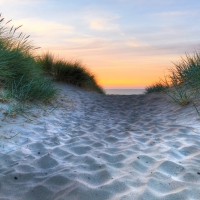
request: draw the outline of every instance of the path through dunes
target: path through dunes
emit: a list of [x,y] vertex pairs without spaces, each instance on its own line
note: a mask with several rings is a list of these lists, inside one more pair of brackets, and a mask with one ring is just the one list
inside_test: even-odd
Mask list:
[[[133,200],[195,200],[200,199],[200,131],[196,114],[190,106],[179,108],[163,99],[161,95],[102,95],[83,91],[70,86],[59,86],[63,88],[61,97],[58,102],[59,107],[51,112],[34,108],[30,113],[31,121],[22,116],[2,122],[2,132],[8,136],[19,130],[19,135],[10,140],[1,138],[0,159],[0,199],[61,200],[116,200],[120,199]],[[36,116],[37,112],[41,112]]]

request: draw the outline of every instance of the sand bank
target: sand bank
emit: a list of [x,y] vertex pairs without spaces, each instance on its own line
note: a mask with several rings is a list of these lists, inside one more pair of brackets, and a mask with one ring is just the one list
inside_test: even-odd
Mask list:
[[[0,200],[6,200],[120,200],[196,200],[200,199],[200,120],[192,106],[179,107],[172,103],[165,100],[163,95],[132,95],[128,96],[112,95],[106,96],[80,90],[70,86],[58,85],[62,90],[59,100],[53,102],[53,105],[48,105],[41,108],[35,107],[29,110],[27,114],[13,118],[7,118],[0,122],[1,129],[0,148]],[[0,111],[1,121],[4,117],[3,111]],[[19,134],[11,139],[7,139],[16,134]],[[1,103],[2,107],[6,105]]]

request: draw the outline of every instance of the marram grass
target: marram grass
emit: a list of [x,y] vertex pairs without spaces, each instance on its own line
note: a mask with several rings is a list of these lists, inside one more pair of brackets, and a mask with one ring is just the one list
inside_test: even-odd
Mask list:
[[[200,115],[200,113],[197,107],[197,102],[199,102],[200,98],[200,54],[196,50],[192,55],[186,54],[185,58],[181,58],[180,62],[174,64],[174,68],[169,69],[169,75],[162,81],[164,86],[167,88],[163,90],[173,101],[182,106],[192,103],[192,104],[199,115]],[[156,92],[157,91],[162,90],[162,86],[160,84],[156,84],[146,88],[146,93]]]
[[37,59],[37,62],[47,74],[54,78],[54,80],[58,81],[63,82],[77,86],[87,90],[96,91],[96,92],[104,94],[104,92],[102,88],[98,85],[94,75],[88,70],[79,62],[71,62],[63,60],[55,59],[56,58],[52,54],[48,52]]
[[[78,62],[69,62],[61,60],[56,60],[53,55],[49,53],[45,54],[40,57],[36,55],[36,47],[30,42],[29,37],[19,31],[20,26],[16,27],[12,26],[9,26],[11,20],[6,22],[0,15],[0,87],[4,89],[4,94],[3,99],[15,99],[23,104],[28,101],[48,101],[56,96],[58,92],[54,85],[53,81],[61,81],[67,83],[72,84],[85,89],[95,91],[100,93],[104,93],[103,89],[98,85],[93,74],[90,72]],[[22,106],[12,109],[8,109],[10,114],[12,110],[21,110]]]
[[1,85],[4,89],[8,90],[9,97],[16,98],[21,101],[46,100],[53,98],[56,94],[56,90],[53,84],[49,78],[45,77],[43,71],[39,65],[35,60],[34,56],[34,52],[36,48],[28,41],[28,36],[23,35],[22,33],[18,33],[17,31],[19,27],[15,28],[13,26],[10,28],[7,26],[10,21],[4,23],[4,19],[2,17],[0,20],[0,81]]
[[156,92],[154,93],[158,93],[166,91],[166,89],[169,87],[161,83],[157,83],[155,84],[154,84],[145,88],[145,94]]

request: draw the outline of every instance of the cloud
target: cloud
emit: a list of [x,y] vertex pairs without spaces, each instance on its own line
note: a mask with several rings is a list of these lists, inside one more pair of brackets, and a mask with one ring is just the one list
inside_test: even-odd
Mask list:
[[149,47],[149,46],[146,42],[137,40],[134,38],[129,38],[131,39],[127,39],[125,42],[126,45],[130,47],[136,48],[141,47]]
[[1,0],[0,3],[0,5],[8,4],[7,5],[12,3],[13,4],[18,4],[16,5],[22,4],[26,4],[35,3],[33,4],[38,3],[42,2],[40,1],[42,0]]
[[194,15],[195,14],[194,10],[193,12],[189,11],[175,11],[171,12],[164,12],[151,14],[152,16],[161,17],[179,17],[191,15]]
[[9,4],[7,3],[12,3],[12,0],[1,0],[0,3],[0,5]]
[[62,44],[58,45],[56,45],[56,49],[65,50],[81,51],[85,51],[84,52],[89,50],[96,51],[101,50],[107,48],[108,48],[112,45],[112,41],[99,37],[97,37],[89,35],[81,36],[76,36],[72,35],[66,39],[63,40]]
[[66,35],[73,32],[74,28],[75,27],[71,26],[60,24],[54,21],[50,21],[42,20],[38,18],[29,18],[31,19],[27,19],[15,20],[14,22],[15,26],[19,25],[23,25],[22,29],[25,31],[35,35],[42,35],[45,37],[51,36],[56,37],[56,35]]
[[117,29],[119,28],[118,24],[117,24],[113,22],[112,23],[113,19],[97,18],[90,21],[90,29],[98,30],[102,31],[107,30],[112,30]]
[[117,30],[119,29],[119,25],[117,22],[117,21],[120,17],[119,15],[109,12],[107,12],[98,8],[94,7],[88,7],[84,10],[83,14],[84,18],[83,19],[88,26],[91,30],[105,31],[110,30]]

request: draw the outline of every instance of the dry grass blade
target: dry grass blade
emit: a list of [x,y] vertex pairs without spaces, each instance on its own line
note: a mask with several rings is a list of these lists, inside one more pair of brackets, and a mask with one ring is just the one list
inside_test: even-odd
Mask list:
[[21,25],[15,28],[13,33],[17,32],[15,31],[17,30],[21,27],[23,26]]
[[[30,35],[27,36],[21,33],[17,37],[15,33],[22,25],[15,28],[13,26],[10,28],[6,26],[7,24],[0,23],[0,28],[0,81],[4,83],[3,85],[5,89],[9,91],[9,97],[17,99],[23,102],[33,100],[42,100],[46,101],[47,99],[51,98],[56,95],[56,90],[50,79],[44,76],[44,74],[41,68],[35,60],[34,56],[34,52],[35,48],[28,39]],[[1,22],[3,21],[1,18]]]
[[12,20],[12,19],[7,22],[5,23],[7,24],[11,22]]

